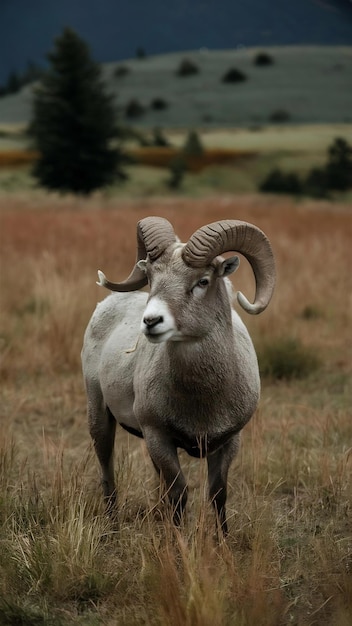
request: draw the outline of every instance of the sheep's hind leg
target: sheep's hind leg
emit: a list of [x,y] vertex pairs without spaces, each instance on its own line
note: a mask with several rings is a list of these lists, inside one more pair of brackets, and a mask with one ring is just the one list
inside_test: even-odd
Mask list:
[[214,453],[207,457],[208,469],[209,496],[216,513],[217,520],[224,536],[228,535],[228,527],[226,517],[227,481],[228,473],[230,465],[238,450],[239,444],[239,434],[236,434],[230,441]]
[[114,476],[114,445],[116,426],[116,421],[110,410],[101,403],[98,410],[94,409],[93,405],[89,405],[88,410],[89,430],[94,443],[94,447],[101,467],[102,475],[102,484],[107,513],[111,515],[114,513],[116,504],[116,490]]

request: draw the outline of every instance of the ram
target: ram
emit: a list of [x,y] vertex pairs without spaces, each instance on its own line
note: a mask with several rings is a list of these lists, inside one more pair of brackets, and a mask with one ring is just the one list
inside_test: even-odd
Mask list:
[[[254,225],[236,220],[223,220],[199,228],[185,244],[180,243],[170,223],[163,217],[147,217],[137,224],[137,261],[129,277],[122,283],[112,283],[99,271],[99,284],[119,293],[111,294],[98,304],[85,333],[82,355],[83,371],[88,401],[88,416],[90,432],[101,467],[103,490],[109,511],[115,507],[116,495],[113,458],[115,432],[117,422],[132,434],[143,437],[155,468],[165,484],[172,507],[175,524],[180,522],[187,501],[187,488],[178,457],[178,448],[185,449],[190,456],[207,458],[209,494],[222,530],[227,534],[226,507],[228,469],[239,447],[240,432],[253,414],[259,401],[260,385],[257,357],[247,329],[232,306],[232,286],[227,276],[236,270],[239,264],[239,257],[223,258],[224,252],[237,251],[247,258],[254,272],[256,287],[254,303],[250,303],[241,292],[236,293],[238,302],[249,314],[258,314],[266,308],[272,296],[275,280],[275,264],[270,244],[264,233]],[[137,291],[149,283],[149,293]]]

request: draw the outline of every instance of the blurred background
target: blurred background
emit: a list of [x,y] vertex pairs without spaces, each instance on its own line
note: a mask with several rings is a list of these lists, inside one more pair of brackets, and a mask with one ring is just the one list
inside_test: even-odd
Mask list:
[[[247,192],[256,190],[325,197],[337,189],[346,191],[350,186],[349,173],[344,182],[333,180],[325,171],[336,139],[342,140],[335,150],[338,163],[347,159],[352,120],[352,6],[350,0],[301,0],[287,4],[276,0],[214,3],[205,1],[181,2],[172,8],[156,0],[146,3],[134,0],[127,5],[111,0],[79,2],[1,1],[0,35],[3,51],[0,61],[0,189],[33,184],[33,163],[37,183],[48,187],[48,181],[38,173],[45,151],[35,119],[43,120],[41,101],[35,105],[35,92],[41,80],[55,93],[56,112],[69,107],[71,117],[57,124],[48,121],[42,135],[64,135],[65,124],[71,137],[66,150],[72,155],[74,136],[79,137],[82,152],[82,131],[72,132],[72,118],[85,119],[93,92],[103,91],[109,100],[110,129],[101,130],[103,143],[121,151],[114,158],[116,176],[110,175],[107,157],[101,167],[107,169],[89,189],[108,188],[118,195],[168,193],[171,189],[199,195],[210,191]],[[91,85],[92,93],[84,92],[82,81],[83,66],[75,67],[74,52],[66,41],[58,43],[66,29],[73,33],[88,59],[99,66],[102,83]],[[85,135],[93,136],[100,117],[106,117],[105,103],[86,124]],[[76,192],[77,185],[58,180],[48,188]],[[52,54],[65,57],[65,69],[54,68]],[[56,87],[43,80],[49,71],[59,81]],[[59,82],[68,79],[76,86],[67,92]],[[79,90],[84,103],[77,104],[73,91]],[[76,142],[75,159],[82,161]],[[87,176],[98,166],[96,158]],[[47,109],[53,111],[52,97]],[[30,142],[27,130],[33,130]],[[88,150],[96,150],[94,142]]]

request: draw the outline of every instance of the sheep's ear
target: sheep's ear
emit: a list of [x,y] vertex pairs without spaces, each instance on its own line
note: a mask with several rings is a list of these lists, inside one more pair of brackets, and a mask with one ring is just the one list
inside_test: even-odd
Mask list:
[[147,260],[145,259],[138,261],[136,265],[142,272],[146,273],[147,264]]
[[224,277],[234,272],[238,269],[240,262],[240,260],[238,256],[234,256],[224,260],[220,263],[217,269],[218,275],[220,277]]

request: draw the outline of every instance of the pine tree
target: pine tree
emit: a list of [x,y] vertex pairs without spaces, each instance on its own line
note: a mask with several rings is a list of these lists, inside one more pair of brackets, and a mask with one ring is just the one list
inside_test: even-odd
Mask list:
[[5,86],[6,93],[11,94],[18,92],[21,87],[21,80],[17,72],[12,70],[8,77],[6,88]]
[[115,113],[112,98],[106,92],[99,65],[93,61],[86,43],[71,29],[66,28],[56,41],[54,50],[48,55],[50,65],[34,95],[33,115],[29,131],[40,157],[34,169],[34,175],[44,187],[54,190],[86,194],[109,183],[118,175],[123,176],[120,168],[122,157],[121,152],[116,148],[111,147],[111,140],[118,135],[115,123]]
[[335,190],[343,191],[352,187],[352,148],[344,138],[336,138],[334,142],[328,149],[328,162],[326,168],[326,172],[329,188]]

